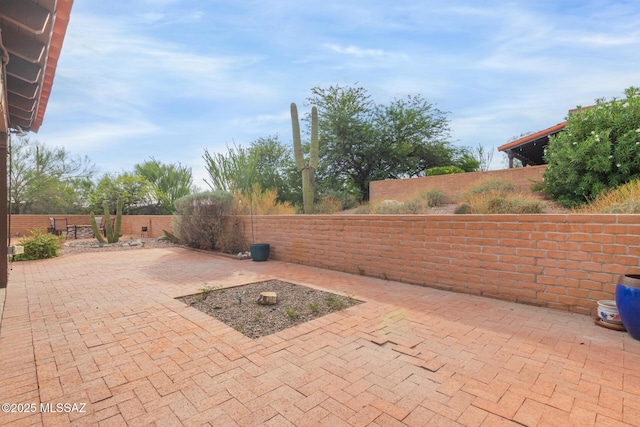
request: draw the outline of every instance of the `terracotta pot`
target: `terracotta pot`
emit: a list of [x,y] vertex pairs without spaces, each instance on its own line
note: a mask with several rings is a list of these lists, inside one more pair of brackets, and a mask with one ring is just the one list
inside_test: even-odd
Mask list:
[[628,274],[626,275],[621,275],[616,286],[615,299],[622,323],[632,337],[640,341],[640,274]]

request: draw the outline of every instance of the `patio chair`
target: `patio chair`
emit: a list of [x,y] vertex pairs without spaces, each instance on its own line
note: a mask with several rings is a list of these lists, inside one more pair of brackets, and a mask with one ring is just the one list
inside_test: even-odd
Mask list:
[[50,226],[47,228],[47,232],[59,236],[63,234],[63,232],[67,231],[67,218],[59,218],[49,217]]

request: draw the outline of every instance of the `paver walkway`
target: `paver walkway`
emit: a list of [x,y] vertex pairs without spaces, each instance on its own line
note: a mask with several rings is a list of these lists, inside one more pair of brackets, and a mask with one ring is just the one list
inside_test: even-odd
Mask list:
[[[178,248],[64,255],[58,259],[15,263],[10,277],[0,335],[0,403],[31,404],[35,412],[0,413],[0,425],[199,426],[287,426],[366,426],[497,426],[506,425],[591,426],[640,425],[640,343],[626,334],[597,327],[589,317],[278,262],[239,261]],[[236,285],[274,278],[352,295],[367,302],[254,341],[218,321],[173,299],[196,292],[206,284]]]

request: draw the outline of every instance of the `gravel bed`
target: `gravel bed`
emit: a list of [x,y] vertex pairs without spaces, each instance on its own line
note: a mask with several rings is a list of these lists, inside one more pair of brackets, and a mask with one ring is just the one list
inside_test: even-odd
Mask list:
[[101,244],[96,240],[98,239],[70,240],[64,242],[60,249],[60,253],[64,254],[90,252],[101,252],[127,250],[177,246],[165,239],[148,238],[128,239],[121,239],[119,242],[111,244]]
[[[361,303],[349,295],[343,296],[278,280],[272,280],[228,288],[222,288],[214,286],[207,286],[209,291],[177,298],[178,300],[195,308],[227,324],[250,338],[256,338],[272,334],[295,325],[303,323],[333,312],[339,311]],[[256,302],[261,292],[277,292],[277,303],[273,305],[261,305]]]

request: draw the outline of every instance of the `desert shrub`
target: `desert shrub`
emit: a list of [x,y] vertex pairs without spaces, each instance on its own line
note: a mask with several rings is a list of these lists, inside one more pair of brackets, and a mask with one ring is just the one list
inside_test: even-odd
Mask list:
[[249,248],[243,236],[244,235],[241,229],[241,224],[238,217],[235,215],[231,215],[227,220],[223,231],[218,238],[217,245],[219,250],[225,253],[237,254],[237,253],[246,251]]
[[619,203],[616,203],[606,207],[602,208],[599,213],[624,214],[640,214],[640,199],[633,199]]
[[392,200],[387,200],[373,204],[363,204],[353,211],[354,214],[398,214],[402,215],[417,214],[425,214],[429,212],[429,208],[440,205],[445,201],[445,194],[439,190],[430,190],[430,191],[418,194],[407,201],[403,202]]
[[466,171],[461,168],[456,166],[437,166],[439,167],[434,167],[426,170],[425,173],[426,176],[432,176],[448,174],[452,174],[463,173]]
[[531,184],[530,186],[530,190],[533,192],[543,192],[545,187],[544,182],[545,181],[540,181],[530,180]]
[[456,207],[454,213],[457,214],[471,214],[472,212],[471,207],[469,204],[465,203],[462,203],[457,206]]
[[407,201],[402,205],[398,206],[397,213],[404,214],[424,214],[429,212],[429,208],[437,206],[443,203],[446,195],[440,190],[431,190],[420,194]]
[[163,229],[164,236],[162,238],[167,241],[174,244],[178,244],[180,243],[180,239],[174,234],[168,231]]
[[602,193],[597,196],[589,203],[579,210],[585,213],[611,213],[634,214],[640,213],[640,180],[634,180],[627,183]]
[[369,214],[371,209],[370,208],[370,204],[366,203],[363,203],[354,209],[353,213],[356,214]]
[[456,208],[455,213],[460,214],[526,214],[539,213],[543,212],[544,204],[540,199],[530,194],[522,194],[512,182],[503,180],[490,180],[479,183],[465,192],[460,198],[460,203]]
[[545,160],[548,165],[544,173],[545,191],[560,204],[567,206],[577,206],[586,203],[607,189],[613,188],[640,177],[640,88],[630,87],[625,92],[626,98],[608,101],[601,99],[597,100],[594,108],[580,108],[569,116],[564,131],[551,138],[545,154]]
[[360,214],[398,214],[402,215],[417,214],[424,214],[429,212],[429,208],[442,204],[445,198],[444,193],[439,190],[433,190],[417,195],[405,202],[390,200],[368,205],[364,205],[356,209],[353,213]]
[[24,253],[19,255],[15,255],[14,260],[18,261],[42,259],[57,257],[59,254],[59,250],[61,243],[61,236],[57,236],[46,232],[45,228],[37,228],[29,231],[30,235],[19,240],[19,245],[24,246]]
[[473,197],[458,205],[455,211],[456,214],[527,214],[542,213],[544,210],[544,204],[541,200],[529,195],[515,194],[504,196],[497,194],[485,194]]
[[444,203],[445,198],[445,194],[442,191],[438,190],[431,190],[426,193],[426,195],[427,203],[429,207],[433,207],[438,206]]
[[288,202],[279,202],[277,189],[272,189],[262,190],[258,185],[254,185],[251,195],[238,192],[235,193],[233,204],[235,213],[242,215],[248,215],[252,213],[254,215],[279,215],[294,214],[296,209]]
[[512,182],[507,180],[499,179],[490,179],[488,180],[484,180],[477,183],[472,187],[468,189],[463,197],[468,197],[480,194],[508,194],[513,193],[517,191],[516,185]]
[[487,213],[496,214],[528,214],[541,213],[543,210],[543,205],[542,201],[523,196],[516,196],[514,197],[496,197],[488,200],[487,207],[489,208]]
[[395,213],[400,214],[420,214],[428,212],[428,207],[425,200],[417,198],[413,198],[405,202],[401,205],[398,205]]
[[206,192],[182,197],[175,202],[177,216],[174,222],[175,235],[184,243],[190,247],[213,250],[220,249],[219,241],[224,239],[223,235],[228,229],[228,224],[233,208],[233,197],[230,193],[219,191],[214,192]]
[[374,214],[401,214],[402,212],[401,210],[404,204],[404,203],[398,201],[392,200],[386,200],[379,203],[371,204],[369,206],[369,213]]
[[326,198],[331,197],[335,198],[339,202],[341,206],[340,210],[352,209],[358,206],[360,202],[361,198],[351,192],[347,191],[339,191],[329,190],[323,192],[320,197],[321,200]]
[[338,199],[333,196],[328,196],[323,198],[315,205],[314,209],[314,213],[319,214],[331,214],[342,211],[342,204]]

